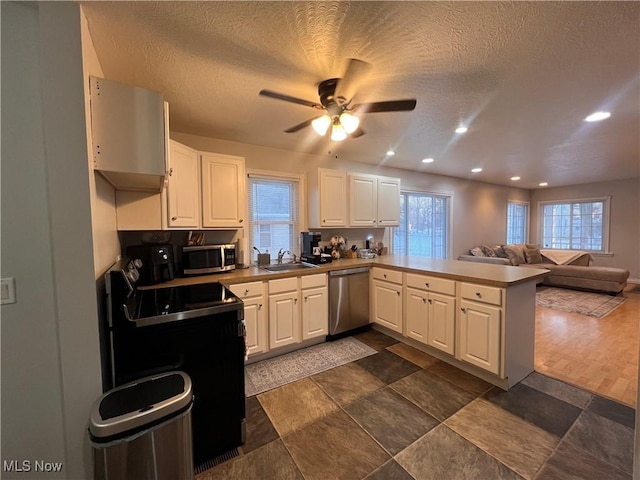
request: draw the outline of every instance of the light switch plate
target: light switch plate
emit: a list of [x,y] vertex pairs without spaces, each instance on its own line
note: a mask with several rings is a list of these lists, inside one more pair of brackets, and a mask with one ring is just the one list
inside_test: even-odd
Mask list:
[[0,305],[16,303],[16,297],[15,282],[14,278],[2,278],[0,281]]

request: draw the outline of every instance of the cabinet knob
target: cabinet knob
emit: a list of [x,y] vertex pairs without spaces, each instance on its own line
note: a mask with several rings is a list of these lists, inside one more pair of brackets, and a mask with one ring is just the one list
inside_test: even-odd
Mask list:
[[430,299],[428,300],[429,304],[432,304],[432,299]]
[[480,292],[476,292],[476,296],[479,298],[483,297],[482,296]]
[[248,295],[248,294],[250,290],[249,289],[245,289],[244,295]]
[[296,297],[294,300],[294,304],[297,304],[298,299]]
[[464,314],[466,312],[466,308],[461,308],[461,310]]
[[398,291],[396,292],[399,297],[401,294],[401,293],[402,292]]
[[423,303],[426,303],[427,301],[424,297],[423,299],[422,297]]
[[386,280],[387,277],[387,274],[383,274],[383,276]]
[[258,304],[258,309],[261,310],[262,306],[262,304]]
[[243,221],[243,219],[239,219],[239,223],[242,223]]
[[170,168],[169,172],[169,176],[172,176],[173,172],[173,168]]
[[177,220],[177,216],[173,216],[171,219],[172,221],[176,221]]
[[308,296],[305,296],[304,299],[305,302],[307,302]]
[[376,221],[374,220],[372,220],[372,223],[376,223]]
[[429,283],[425,283],[425,285],[428,289],[429,287]]

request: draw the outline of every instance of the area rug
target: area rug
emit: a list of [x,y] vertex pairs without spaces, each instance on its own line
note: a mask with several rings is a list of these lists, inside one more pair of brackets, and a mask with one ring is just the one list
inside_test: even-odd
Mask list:
[[265,360],[245,366],[245,388],[246,396],[249,397],[315,374],[365,357],[378,352],[353,337],[348,337],[335,341],[321,344],[306,348],[277,357]]
[[612,296],[605,294],[593,293],[553,287],[542,287],[537,290],[536,297],[536,305],[566,312],[576,313],[596,318],[602,318],[606,316],[628,299],[623,296]]

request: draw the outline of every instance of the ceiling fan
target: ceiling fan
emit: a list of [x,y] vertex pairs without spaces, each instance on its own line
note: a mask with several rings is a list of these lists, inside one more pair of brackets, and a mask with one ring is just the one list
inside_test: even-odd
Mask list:
[[284,132],[289,133],[296,132],[310,125],[321,136],[326,135],[331,126],[331,140],[336,141],[343,141],[349,134],[353,139],[366,133],[359,127],[359,115],[366,113],[408,111],[414,110],[416,105],[416,99],[411,99],[353,104],[351,103],[359,87],[369,73],[371,67],[369,63],[356,59],[350,59],[349,64],[343,78],[333,78],[322,81],[318,86],[318,92],[320,103],[313,102],[264,89],[259,92],[260,95],[306,106],[325,112],[319,115],[289,128]]

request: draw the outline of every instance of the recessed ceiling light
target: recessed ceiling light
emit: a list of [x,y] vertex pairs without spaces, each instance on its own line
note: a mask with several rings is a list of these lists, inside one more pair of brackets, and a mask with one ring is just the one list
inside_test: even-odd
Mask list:
[[395,155],[395,152],[392,150],[388,150],[386,153],[387,156],[391,156]]
[[595,112],[584,119],[585,121],[590,122],[595,122],[603,120],[608,118],[611,116],[610,112],[598,111],[599,112]]
[[544,187],[544,186],[548,186],[548,183],[546,182],[543,182],[539,183],[539,186]]
[[520,180],[521,177],[517,176],[514,176],[510,178],[512,181],[516,181]]
[[459,126],[459,127],[455,129],[455,133],[462,134],[467,132],[468,130],[468,128],[464,126]]
[[430,163],[434,162],[434,159],[432,158],[424,158],[422,161],[422,163]]
[[482,168],[478,168],[480,167],[476,168],[473,168],[471,171],[471,172],[476,173],[478,173],[482,171]]

